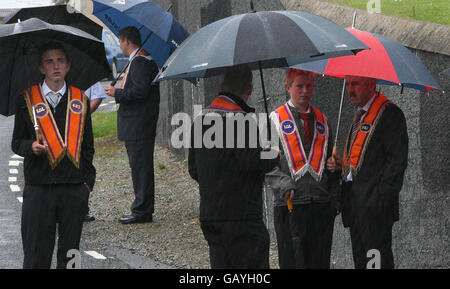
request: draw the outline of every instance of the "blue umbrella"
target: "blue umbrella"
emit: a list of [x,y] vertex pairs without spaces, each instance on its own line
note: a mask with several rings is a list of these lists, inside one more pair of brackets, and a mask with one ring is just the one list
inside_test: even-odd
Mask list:
[[155,3],[144,0],[94,0],[94,9],[93,14],[97,17],[117,36],[121,29],[128,26],[135,26],[140,32],[143,43],[142,48],[146,50],[152,57],[160,69],[171,54],[189,35],[186,29],[171,14]]

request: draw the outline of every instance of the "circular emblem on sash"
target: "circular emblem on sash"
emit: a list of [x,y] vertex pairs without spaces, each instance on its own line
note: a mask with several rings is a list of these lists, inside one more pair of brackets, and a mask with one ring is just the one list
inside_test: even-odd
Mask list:
[[291,134],[295,131],[295,127],[294,123],[290,120],[286,120],[281,123],[281,128],[284,134]]
[[80,100],[76,99],[75,99],[70,102],[70,110],[75,113],[78,114],[80,114],[83,109],[83,104]]
[[364,133],[366,133],[370,131],[371,127],[372,126],[368,123],[363,123],[362,125],[361,123],[360,131]]
[[48,113],[48,110],[45,104],[41,103],[39,103],[39,104],[35,106],[35,113],[37,118],[41,118],[45,117]]
[[325,127],[323,123],[322,125],[322,123],[317,121],[316,124],[316,128],[317,132],[321,135],[324,135],[325,131]]

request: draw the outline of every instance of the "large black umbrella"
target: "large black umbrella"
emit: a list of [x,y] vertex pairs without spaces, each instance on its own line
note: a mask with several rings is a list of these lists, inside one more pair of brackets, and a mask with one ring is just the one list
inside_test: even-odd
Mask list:
[[55,5],[51,6],[31,7],[18,9],[14,12],[8,15],[2,22],[6,24],[16,23],[22,21],[32,18],[38,18],[50,24],[60,24],[75,27],[88,33],[99,39],[102,39],[102,27],[72,7],[67,5]]
[[20,96],[26,88],[42,81],[42,76],[39,69],[39,47],[45,43],[52,41],[60,42],[65,48],[71,62],[71,68],[66,78],[69,83],[84,90],[100,80],[109,76],[110,70],[106,58],[104,44],[100,40],[85,32],[73,27],[62,25],[53,25],[36,18],[32,18],[18,23],[0,25],[0,57],[2,61],[0,68],[0,109],[0,113],[7,116],[14,114],[15,98]]
[[[232,66],[240,64],[248,64],[251,69],[259,69],[262,83],[263,95],[268,124],[268,111],[262,72],[262,68],[269,68],[286,67],[306,62],[338,56],[351,55],[368,48],[362,42],[341,27],[327,19],[313,14],[297,11],[263,11],[230,16],[212,23],[200,29],[185,40],[174,52],[166,62],[156,80],[205,77],[223,74],[226,68]],[[267,133],[270,139],[270,125]]]

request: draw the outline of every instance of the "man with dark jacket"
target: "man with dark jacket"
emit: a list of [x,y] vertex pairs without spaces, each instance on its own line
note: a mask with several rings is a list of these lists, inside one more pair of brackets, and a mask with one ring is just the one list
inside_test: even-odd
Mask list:
[[94,153],[93,140],[89,103],[83,91],[65,82],[65,77],[70,69],[70,62],[63,46],[57,43],[49,43],[41,48],[40,61],[40,71],[45,77],[43,83],[34,85],[26,90],[23,97],[19,98],[15,119],[12,141],[12,149],[15,153],[24,157],[24,171],[25,185],[23,193],[22,220],[21,226],[24,255],[24,268],[50,268],[55,241],[56,223],[58,226],[57,268],[64,269],[72,255],[69,251],[73,249],[78,250],[82,229],[83,219],[87,212],[89,192],[94,187],[96,172],[92,162]]
[[[356,112],[348,134],[342,162],[343,194],[343,201],[342,218],[345,227],[350,227],[354,264],[357,269],[371,268],[394,269],[393,253],[391,248],[393,223],[399,220],[399,193],[401,189],[408,158],[408,138],[405,117],[401,109],[391,102],[382,94],[376,91],[376,79],[353,76],[346,76],[346,83],[349,100],[358,108]],[[331,169],[340,168],[341,159],[335,156],[336,162],[330,159],[327,165]]]
[[[200,219],[202,231],[210,249],[210,263],[212,269],[227,268],[269,268],[269,245],[270,241],[267,229],[262,220],[262,187],[265,173],[271,170],[278,161],[278,156],[274,159],[263,159],[261,155],[262,151],[258,141],[258,130],[256,121],[253,117],[254,109],[245,104],[252,91],[252,72],[245,64],[227,69],[221,87],[222,91],[202,113],[195,119],[192,131],[191,147],[189,151],[189,174],[199,183],[200,199]],[[211,131],[215,132],[212,137]]]
[[119,42],[124,55],[130,57],[130,63],[126,71],[119,90],[112,86],[107,86],[105,90],[106,94],[115,98],[116,103],[120,104],[118,112],[118,139],[125,142],[131,169],[135,199],[131,206],[131,214],[123,215],[118,221],[123,224],[153,222],[154,204],[154,150],[157,122],[159,114],[159,104],[160,98],[159,83],[152,83],[158,72],[158,67],[145,50],[140,50],[141,42],[139,31],[134,27],[130,26],[122,29],[119,33]]
[[[326,159],[331,157],[332,151],[331,132],[325,115],[316,108],[310,105],[314,87],[314,73],[289,68],[286,72],[285,87],[291,98],[287,103],[277,109],[271,114],[271,118],[274,123],[283,148],[280,165],[267,175],[266,178],[275,195],[274,208],[274,223],[277,236],[279,263],[281,269],[295,268],[318,269],[329,269],[334,222],[335,217],[339,209],[339,175],[325,170]],[[292,211],[288,213],[287,200],[292,201],[293,207]]]

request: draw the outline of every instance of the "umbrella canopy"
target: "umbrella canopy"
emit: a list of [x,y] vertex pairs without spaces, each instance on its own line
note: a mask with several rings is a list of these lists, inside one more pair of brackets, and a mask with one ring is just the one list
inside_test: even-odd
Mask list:
[[11,14],[3,20],[3,23],[8,24],[15,23],[32,18],[37,18],[52,24],[60,24],[75,27],[88,33],[99,39],[102,39],[102,26],[101,26],[90,19],[83,14],[76,11],[73,8],[66,5],[54,5],[52,6],[34,7],[22,8]]
[[183,43],[171,56],[163,67],[157,80],[161,80],[190,77],[207,77],[222,74],[226,67],[247,63],[251,69],[283,67],[310,61],[332,57],[354,54],[363,49],[368,49],[365,45],[338,25],[322,17],[304,12],[294,11],[262,11],[253,13],[234,15],[212,23],[202,28],[188,38]]
[[2,61],[0,68],[0,76],[2,80],[0,84],[0,113],[7,116],[14,114],[15,98],[20,96],[27,87],[42,82],[43,77],[39,69],[39,47],[45,43],[52,41],[60,42],[65,48],[71,62],[71,68],[66,78],[69,83],[81,89],[86,89],[98,81],[109,76],[110,70],[106,59],[104,45],[100,40],[85,32],[73,27],[62,25],[53,25],[36,18],[32,18],[18,23],[0,25],[0,54]]
[[186,29],[168,12],[155,3],[144,0],[129,0],[125,1],[117,0],[93,0],[94,6],[93,14],[99,18],[114,34],[118,36],[120,30],[125,27],[130,26],[135,26],[140,31],[142,43],[142,48],[146,50],[152,57],[158,66],[161,67],[172,53],[189,35]]
[[424,91],[435,89],[442,90],[425,66],[422,63],[411,51],[396,41],[383,37],[379,35],[355,29],[348,29],[349,32],[367,45],[371,49],[363,51],[356,56],[347,56],[330,59],[302,64],[290,67],[311,71],[325,75],[344,78],[347,75],[375,78],[379,84],[399,85]]

